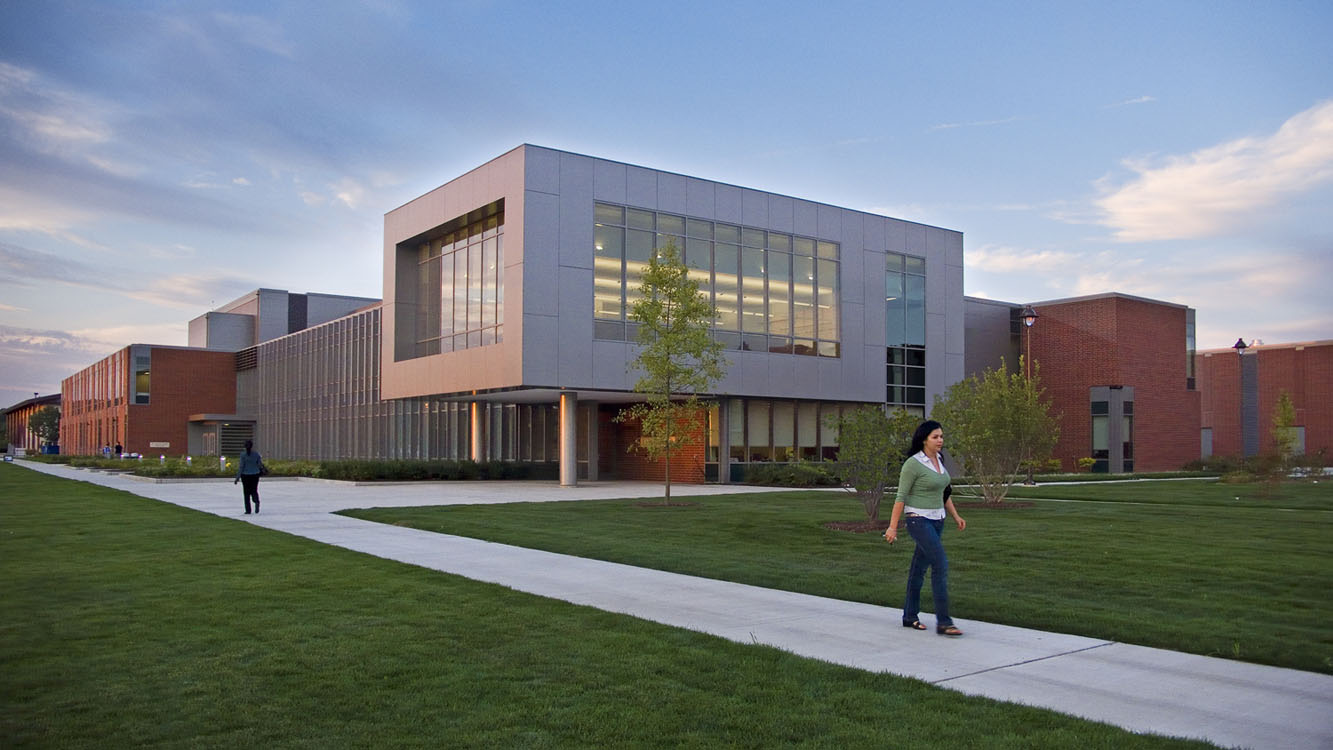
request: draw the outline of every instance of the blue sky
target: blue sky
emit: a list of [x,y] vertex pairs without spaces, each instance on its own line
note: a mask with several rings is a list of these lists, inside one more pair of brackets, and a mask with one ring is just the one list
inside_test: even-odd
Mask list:
[[257,286],[379,297],[383,213],[524,142],[655,167],[964,231],[966,294],[1022,302],[1115,291],[1187,304],[1197,309],[1200,348],[1229,346],[1238,336],[1274,343],[1333,337],[1333,3],[1319,2],[782,3],[462,2],[15,1],[0,3],[0,406],[59,390],[60,379],[128,343],[185,344],[188,320]]

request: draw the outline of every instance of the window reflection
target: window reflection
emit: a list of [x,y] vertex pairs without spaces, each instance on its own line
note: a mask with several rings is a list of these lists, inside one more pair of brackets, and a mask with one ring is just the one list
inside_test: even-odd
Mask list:
[[[840,331],[839,244],[787,234],[608,204],[597,203],[594,260],[594,319],[601,321],[626,321],[628,311],[638,298],[640,275],[655,249],[675,242],[692,277],[715,306],[714,336],[729,348],[807,355],[840,356]],[[595,327],[595,336],[619,339],[619,328]]]

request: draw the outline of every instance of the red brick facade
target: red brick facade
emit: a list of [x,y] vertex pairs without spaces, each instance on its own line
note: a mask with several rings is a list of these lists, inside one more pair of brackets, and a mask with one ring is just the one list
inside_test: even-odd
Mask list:
[[1134,388],[1133,446],[1135,471],[1173,471],[1200,456],[1200,393],[1187,389],[1186,325],[1187,307],[1113,294],[1032,305],[1041,317],[1024,333],[1031,336],[1031,356],[1056,413],[1061,415],[1061,436],[1053,454],[1067,470],[1074,470],[1078,458],[1090,457],[1092,441],[1089,389],[1095,386],[1130,386]]
[[[236,396],[235,357],[233,353],[198,349],[136,345],[119,351],[62,381],[62,400],[61,449],[63,453],[79,455],[98,454],[104,446],[120,444],[126,453],[182,455],[188,452],[188,419],[193,413],[234,413]],[[147,404],[135,404],[132,351],[148,350],[151,381]],[[155,446],[151,443],[168,443],[169,447]]]
[[[650,459],[640,452],[628,450],[642,434],[638,422],[618,423],[612,421],[616,413],[602,411],[599,427],[599,474],[604,478],[661,482],[665,480],[665,467],[663,461]],[[698,431],[684,437],[683,450],[673,456],[671,467],[671,479],[673,483],[699,484],[705,482],[705,465],[706,435],[702,426]]]
[[[1296,426],[1304,426],[1306,453],[1313,454],[1321,450],[1333,453],[1333,340],[1317,342],[1254,346],[1246,350],[1245,357],[1257,357],[1258,387],[1258,429],[1260,453],[1269,451],[1274,409],[1280,393],[1285,390],[1290,396],[1296,409]],[[1232,348],[1200,351],[1196,356],[1196,368],[1202,401],[1200,426],[1212,429],[1212,453],[1216,455],[1237,456],[1241,454],[1239,360]]]

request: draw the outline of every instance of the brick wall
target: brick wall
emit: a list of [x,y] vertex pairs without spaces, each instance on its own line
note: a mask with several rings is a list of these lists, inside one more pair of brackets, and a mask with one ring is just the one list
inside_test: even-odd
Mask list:
[[[104,445],[121,444],[124,451],[132,453],[182,455],[188,451],[188,417],[198,413],[231,413],[235,411],[236,379],[233,353],[181,348],[151,347],[150,404],[132,404],[130,365],[127,348],[62,381],[62,402],[68,403],[62,423],[62,452],[83,455],[97,454]],[[152,442],[170,442],[170,448],[150,447]]]
[[[1333,342],[1322,341],[1308,344],[1275,345],[1251,347],[1244,356],[1257,358],[1259,405],[1258,423],[1260,451],[1265,453],[1271,445],[1272,421],[1277,400],[1281,391],[1289,393],[1296,408],[1296,425],[1305,427],[1306,453],[1314,453],[1322,449],[1333,454]],[[1201,352],[1195,358],[1202,401],[1201,426],[1213,428],[1213,454],[1235,456],[1241,454],[1238,356],[1230,349]]]
[[1107,296],[1038,306],[1039,320],[1026,334],[1031,336],[1032,358],[1055,413],[1061,414],[1061,436],[1053,454],[1067,470],[1075,468],[1077,459],[1091,455],[1091,421],[1089,407],[1089,389],[1095,386],[1118,385],[1134,387],[1134,467],[1136,471],[1174,470],[1200,455],[1200,401],[1198,392],[1186,390],[1185,308],[1118,296]]
[[[610,433],[616,454],[614,461],[616,479],[654,481],[665,481],[665,466],[663,461],[650,459],[641,452],[627,450],[641,435],[640,424],[636,421],[617,424],[613,422],[603,434]],[[705,482],[705,466],[706,435],[704,427],[683,436],[682,449],[673,456],[671,463],[671,479],[673,483],[699,484]]]

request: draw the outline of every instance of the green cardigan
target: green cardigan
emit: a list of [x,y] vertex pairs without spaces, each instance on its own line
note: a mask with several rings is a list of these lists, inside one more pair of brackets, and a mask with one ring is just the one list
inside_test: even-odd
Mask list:
[[946,470],[941,473],[936,472],[914,457],[909,457],[904,463],[900,473],[896,501],[909,506],[926,510],[944,507],[943,491],[950,484],[950,478]]

